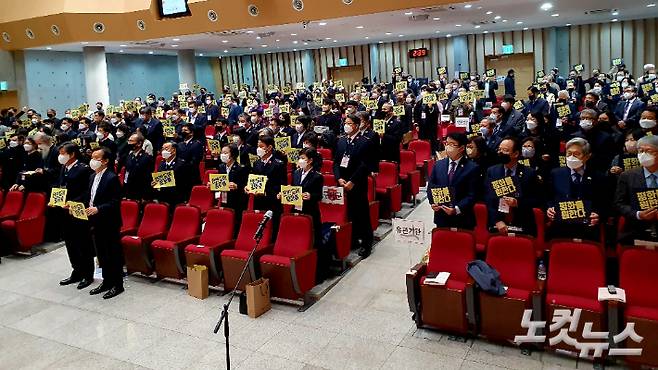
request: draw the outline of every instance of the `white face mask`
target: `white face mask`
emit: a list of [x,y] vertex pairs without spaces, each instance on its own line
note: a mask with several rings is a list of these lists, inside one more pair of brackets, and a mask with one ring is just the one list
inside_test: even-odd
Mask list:
[[348,124],[345,124],[344,126],[344,130],[347,135],[351,135],[352,133],[352,126]]
[[489,115],[489,119],[495,122],[497,121],[497,115],[496,115],[493,113],[492,113]]
[[97,171],[102,166],[102,162],[95,159],[91,159],[89,163],[90,168],[95,171]]
[[170,117],[172,121],[177,121],[179,117],[176,115],[171,115]]
[[12,148],[18,147],[19,144],[18,141],[10,141],[9,143],[9,147]]
[[538,124],[537,122],[528,120],[526,122],[526,126],[528,129],[529,130],[533,130],[537,128]]
[[629,85],[628,82],[622,82],[621,85],[622,88],[625,88]]
[[468,147],[466,149],[466,153],[469,158],[472,158],[474,153],[473,149]]
[[40,121],[38,119],[34,118],[31,120],[32,124],[36,124]]
[[573,170],[579,169],[579,168],[583,166],[583,162],[579,159],[573,155],[566,158],[566,163],[567,167]]
[[58,157],[58,161],[61,165],[65,165],[69,160],[70,159],[69,155],[65,154],[59,154]]
[[166,160],[170,158],[172,154],[170,151],[164,150],[161,152],[162,158]]
[[584,130],[586,131],[591,129],[593,126],[593,124],[591,120],[581,120],[580,123],[580,127]]
[[121,131],[117,131],[116,134],[117,138],[122,138],[126,135]]
[[600,87],[594,87],[593,90],[595,92],[598,94],[600,94],[602,90],[602,88]]
[[634,94],[630,92],[626,92],[623,94],[623,98],[626,100],[631,100],[633,98]]
[[240,140],[238,136],[234,136],[233,139],[233,143],[237,145],[238,143],[239,145],[239,140]]
[[656,126],[656,121],[654,120],[644,119],[640,119],[639,124],[643,129],[648,129],[652,128]]
[[645,153],[639,153],[638,156],[638,160],[643,167],[650,167],[654,165],[655,163],[655,156],[652,155],[648,153],[644,152]]
[[246,122],[240,122],[242,121],[238,122],[238,126],[240,127],[244,127],[246,126]]
[[68,130],[70,126],[68,125],[61,125],[61,130],[64,131]]
[[112,124],[116,124],[118,121],[119,120],[115,117],[111,118],[110,120]]
[[206,100],[206,105],[211,105],[212,104],[212,100]]
[[196,112],[196,108],[190,108],[188,109],[190,113],[194,114]]
[[105,137],[103,133],[99,132],[97,132],[97,135],[96,133],[98,140],[101,140],[105,138],[103,137]]
[[529,147],[523,147],[522,150],[522,157],[526,158],[530,158],[534,157],[535,153],[535,148]]
[[260,147],[258,147],[256,151],[259,158],[263,158],[264,157],[266,153],[265,149],[264,149]]
[[624,79],[624,76],[622,75],[620,75],[616,77],[616,79],[619,83],[620,82]]
[[297,165],[298,163],[298,167],[303,170],[306,169],[307,165],[308,164],[306,160],[302,159],[299,159]]
[[223,163],[228,163],[230,158],[229,154],[223,153],[220,154],[220,158],[222,162]]
[[486,127],[481,127],[480,129],[480,133],[484,136],[488,136],[489,132],[489,129]]
[[80,130],[83,131],[87,129],[87,125],[85,124],[80,124],[79,127]]
[[501,102],[501,107],[506,110],[506,111],[510,109],[511,105],[511,104],[507,102],[503,102],[502,104]]
[[408,104],[412,103],[413,99],[409,97],[408,96],[405,100],[407,104],[408,102]]
[[33,150],[33,146],[29,144],[24,144],[23,146],[25,151],[28,152],[32,151]]

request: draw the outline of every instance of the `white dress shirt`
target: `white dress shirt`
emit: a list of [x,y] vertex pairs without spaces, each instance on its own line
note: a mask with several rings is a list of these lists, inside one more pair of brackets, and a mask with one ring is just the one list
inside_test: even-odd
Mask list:
[[95,174],[95,175],[91,190],[91,194],[89,203],[89,207],[93,207],[97,189],[104,173],[107,169],[108,168],[104,168],[103,170]]

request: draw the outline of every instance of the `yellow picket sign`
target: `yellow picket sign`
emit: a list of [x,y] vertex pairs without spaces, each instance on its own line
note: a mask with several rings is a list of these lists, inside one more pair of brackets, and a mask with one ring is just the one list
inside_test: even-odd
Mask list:
[[376,133],[380,134],[384,134],[385,132],[385,124],[384,120],[379,119],[375,119],[373,122],[373,129]]
[[265,194],[265,188],[267,181],[267,176],[261,175],[249,174],[247,184],[245,188],[248,191],[257,194]]
[[208,141],[207,139],[208,147],[213,155],[219,155],[221,152],[221,145],[220,141],[216,140],[213,140],[209,139]]
[[169,187],[176,187],[174,172],[171,170],[167,171],[156,172],[152,173],[152,180],[157,184],[153,187],[157,189]]
[[408,85],[407,81],[399,81],[401,82],[397,82],[395,86],[396,91],[406,91],[408,87]]
[[279,151],[285,151],[286,148],[290,148],[292,146],[291,143],[291,138],[288,136],[284,137],[277,137],[273,140],[275,140],[275,149]]
[[342,94],[336,94],[335,97],[337,102],[339,102],[343,103],[347,100],[345,100],[345,95],[341,93]]
[[229,108],[224,107],[222,108],[221,109],[221,116],[225,118],[229,116],[230,111]]
[[163,132],[165,137],[169,138],[173,138],[175,136],[176,130],[175,131],[175,126],[171,125],[164,125],[163,128]]
[[282,105],[278,108],[280,109],[280,113],[290,113],[290,106],[286,104],[284,105]]
[[100,143],[93,141],[95,142],[90,142],[89,144],[91,149],[94,150],[98,149],[100,145],[98,144]]
[[394,105],[393,108],[394,115],[400,117],[405,115],[405,106],[403,105]]
[[69,211],[71,215],[75,218],[87,221],[88,219],[86,211],[86,208],[84,204],[79,202],[73,202],[69,201],[71,202],[66,202],[69,207]]
[[289,163],[296,164],[299,159],[300,155],[301,149],[297,148],[293,148],[289,147],[290,148],[286,148],[284,152],[286,153],[288,160]]
[[249,153],[248,155],[251,167],[253,167],[255,162],[260,158],[256,155]]
[[265,117],[269,118],[273,116],[273,110],[272,108],[268,108],[264,110],[264,117]]
[[292,205],[296,207],[302,207],[303,203],[302,194],[302,186],[292,186],[282,185],[281,188],[281,203],[285,205]]
[[6,148],[6,140],[4,138],[0,138],[0,150]]
[[230,191],[229,186],[229,178],[228,174],[210,174],[209,177],[210,190],[218,192],[226,192]]
[[66,205],[67,189],[65,188],[52,188],[51,191],[50,199],[48,204],[49,206],[58,207],[62,207]]

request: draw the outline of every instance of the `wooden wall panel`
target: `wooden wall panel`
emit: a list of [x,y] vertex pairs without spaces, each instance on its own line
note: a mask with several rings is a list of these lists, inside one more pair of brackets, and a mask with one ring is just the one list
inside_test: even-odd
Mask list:
[[494,51],[494,45],[493,34],[489,33],[484,35],[484,44],[485,56],[490,56],[495,54]]
[[369,45],[365,44],[361,46],[361,50],[362,64],[364,68],[364,73],[369,79],[371,83],[373,77],[371,72],[370,57],[371,59]]
[[468,53],[470,70],[479,71],[482,69],[478,66],[477,60],[477,57],[475,49],[476,45],[475,44],[475,35],[468,35],[467,39],[468,47]]
[[[431,57],[427,58],[423,58],[423,76],[433,79],[433,70],[432,66],[433,66]],[[424,39],[423,42],[423,47],[424,47],[430,50],[430,55],[434,55],[432,53],[431,40],[429,39]]]
[[[649,60],[646,56],[645,40],[644,27],[644,20],[637,20],[633,22],[633,53],[634,63],[632,67],[634,71],[643,71],[643,65]],[[652,64],[654,61],[652,58],[651,60]]]
[[475,35],[475,51],[477,63],[477,69],[480,70],[484,70],[486,65],[485,61],[484,40],[484,35],[482,34],[479,34]]
[[[632,70],[634,63],[633,46],[634,46],[633,23],[632,21],[624,21],[622,25],[622,57],[627,67]],[[643,71],[640,69],[636,71]]]
[[582,63],[587,66],[591,66],[590,55],[590,47],[591,49],[590,40],[590,29],[589,25],[581,25],[580,28],[580,61],[577,63]]
[[354,51],[355,47],[354,46],[350,46],[347,48],[347,52],[348,64],[351,65],[356,65],[355,57],[355,53]]
[[[541,29],[533,30],[533,40],[534,44],[533,48],[534,50],[535,68],[536,71],[544,69],[543,56],[543,33]],[[544,71],[547,72],[549,71]]]
[[600,68],[600,72],[607,72],[610,65],[611,58],[610,41],[610,23],[601,24],[599,36],[600,52],[600,58],[599,63],[595,66],[591,66]]
[[519,53],[522,52],[523,48],[523,31],[514,31],[513,34],[513,40],[512,42],[515,53]]
[[601,31],[601,24],[591,24],[590,27],[590,58],[588,63],[585,69],[585,75],[589,76],[592,70],[592,66],[596,66],[600,65],[601,57],[601,45],[599,36]]
[[430,39],[430,46],[431,66],[430,65],[432,79],[437,79],[438,77],[437,68],[440,64],[439,60],[439,56],[441,51],[439,48],[439,43],[438,39]]
[[533,34],[533,30],[526,30],[524,31],[523,32],[523,53],[531,53],[534,51]]
[[[620,22],[616,22],[611,24],[610,35],[610,58],[617,58],[622,57],[622,44],[623,40],[622,31],[622,26]],[[608,61],[608,67],[610,67],[610,61]]]
[[493,53],[495,55],[501,55],[502,53],[503,37],[503,33],[499,32],[495,32],[494,35],[493,40],[494,38]]

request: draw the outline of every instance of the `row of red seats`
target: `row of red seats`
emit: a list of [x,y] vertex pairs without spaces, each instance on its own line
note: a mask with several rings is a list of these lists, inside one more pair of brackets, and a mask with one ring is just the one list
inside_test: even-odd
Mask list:
[[43,243],[45,229],[46,196],[42,193],[28,193],[27,197],[23,192],[15,191],[8,192],[5,199],[4,192],[0,191],[0,229],[2,230],[3,242],[8,252],[21,253],[30,253],[33,246]]
[[[645,338],[640,345],[628,339],[624,344],[628,348],[643,348],[643,356],[629,356],[628,360],[658,367],[658,279],[653,272],[658,264],[658,251],[633,248],[625,250],[620,257],[620,287],[626,291],[626,303],[623,308],[623,320],[619,320],[617,305],[598,301],[598,288],[606,286],[606,271],[605,254],[598,244],[563,240],[552,241],[547,282],[537,280],[534,239],[524,237],[496,236],[488,239],[486,262],[500,273],[500,279],[507,290],[505,296],[497,296],[475,291],[474,282],[467,272],[467,264],[476,258],[475,236],[472,232],[438,228],[433,230],[428,262],[415,265],[407,275],[407,292],[410,309],[418,327],[430,327],[461,335],[478,335],[494,341],[513,343],[514,337],[529,332],[520,326],[524,310],[532,309],[532,321],[547,321],[544,331],[549,339],[552,335],[547,330],[556,309],[582,309],[579,328],[569,335],[581,343],[585,342],[582,333],[585,322],[593,322],[592,331],[610,331],[611,336],[619,333],[619,323],[634,323],[636,332]],[[449,272],[450,276],[445,286],[424,284],[428,273]],[[551,346],[546,342],[547,348],[575,351],[574,347],[561,343]]]

